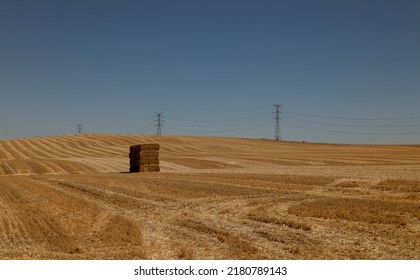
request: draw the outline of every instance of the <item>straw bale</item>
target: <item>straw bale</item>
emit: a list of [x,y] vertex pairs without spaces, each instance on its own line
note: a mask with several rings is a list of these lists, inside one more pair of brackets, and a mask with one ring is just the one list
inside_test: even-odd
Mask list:
[[129,157],[135,159],[146,157],[154,157],[158,158],[159,156],[159,150],[140,150],[137,148],[136,147],[132,148],[133,146],[130,147],[130,150]]
[[149,157],[159,157],[159,151],[157,150],[145,150],[143,151],[132,151],[129,153],[129,157],[132,158]]
[[159,165],[160,162],[158,158],[143,158],[139,160],[137,159],[131,159],[130,161],[130,165],[134,166],[137,165],[148,165],[152,164],[155,165]]
[[159,161],[159,154],[160,144],[138,144],[130,146],[129,152],[130,164],[130,172],[160,172]]
[[136,144],[138,145],[134,145],[130,146],[130,152],[136,153],[141,151],[152,150],[158,150],[160,149],[160,145],[158,144]]
[[148,150],[146,151],[141,151],[139,154],[140,158],[147,157],[157,157],[155,158],[159,157],[159,151],[155,150],[157,151]]
[[140,167],[140,172],[158,172],[160,171],[160,167],[157,165],[143,165],[141,166]]
[[145,159],[142,158],[140,161],[140,164],[141,166],[146,165],[159,165],[159,159],[155,158]]
[[160,145],[158,144],[140,144],[140,151],[151,150],[158,150],[160,149]]

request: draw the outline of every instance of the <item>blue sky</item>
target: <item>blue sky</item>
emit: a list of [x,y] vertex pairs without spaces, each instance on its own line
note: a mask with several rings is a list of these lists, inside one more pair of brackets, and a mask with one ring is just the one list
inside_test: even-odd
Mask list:
[[351,143],[420,143],[420,5],[419,1],[307,1],[223,0],[168,1],[124,0],[44,1],[0,0],[0,139],[8,139],[78,133],[76,124],[82,123],[84,133],[155,133],[155,112],[162,112],[164,123],[161,134],[184,135],[209,135],[264,138],[272,138],[274,133],[273,104],[282,104],[281,134],[284,140]]

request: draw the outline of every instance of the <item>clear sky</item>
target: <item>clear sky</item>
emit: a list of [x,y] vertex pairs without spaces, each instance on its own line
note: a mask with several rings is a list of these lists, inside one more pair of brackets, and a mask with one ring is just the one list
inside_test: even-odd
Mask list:
[[162,112],[162,134],[181,135],[209,135],[262,138],[274,138],[273,104],[282,104],[281,123],[281,136],[284,140],[353,143],[420,143],[420,1],[394,0],[339,1],[335,0],[271,0],[188,0],[148,0],[71,0],[0,0],[0,139],[9,139],[77,133],[77,124],[83,124],[82,133],[156,133],[154,112]]

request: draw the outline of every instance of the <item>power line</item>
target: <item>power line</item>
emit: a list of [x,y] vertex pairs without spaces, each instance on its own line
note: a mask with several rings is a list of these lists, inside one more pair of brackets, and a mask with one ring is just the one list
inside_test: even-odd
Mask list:
[[134,128],[131,129],[126,132],[129,133],[137,133],[142,134],[142,133],[150,131],[154,126],[153,123],[154,125],[155,120],[153,119],[149,119],[140,124]]
[[[255,130],[256,127],[261,128],[267,128],[271,126],[272,118],[269,114],[264,114],[261,118],[261,113],[257,114],[253,114],[254,118],[250,119],[251,115],[245,118],[249,119],[243,119],[243,117],[239,117],[213,120],[190,120],[165,116],[166,124],[168,128],[172,128],[176,130],[197,133],[203,134],[207,134],[229,132],[251,129]],[[225,121],[222,124],[221,121]],[[257,118],[254,116],[259,116]]]
[[[155,113],[154,119],[146,120],[135,128],[137,131],[152,132],[155,126],[157,135],[161,135],[163,126],[167,127],[170,131],[183,131],[200,134],[232,133],[239,131],[243,131],[252,132],[254,135],[263,131],[267,134],[274,120],[274,140],[282,140],[281,129],[283,125],[289,129],[293,128],[302,130],[332,133],[362,135],[420,135],[420,132],[403,130],[405,128],[412,128],[419,131],[420,125],[412,124],[408,121],[404,123],[402,120],[410,120],[417,119],[417,117],[383,118],[348,118],[292,112],[286,111],[285,115],[281,104],[273,104],[273,116],[268,112],[255,114],[249,113],[248,116],[241,116],[226,118],[221,117],[217,119],[189,119],[171,115],[168,117],[165,113],[165,121],[163,121],[163,112]],[[376,122],[389,120],[389,123]],[[399,120],[400,125],[396,125]],[[80,134],[82,128],[80,125]],[[391,131],[390,128],[396,128]]]
[[328,129],[316,128],[298,125],[289,125],[289,122],[284,122],[284,125],[288,127],[306,130],[309,130],[322,132],[333,133],[345,134],[364,135],[420,135],[420,132],[399,132],[401,133],[393,132],[366,132],[352,131],[332,130]]
[[[412,116],[396,117],[374,118],[344,117],[338,117],[322,115],[317,115],[295,112],[291,112],[287,111],[286,116],[282,118],[284,126],[301,130],[314,131],[329,133],[353,135],[382,135],[386,136],[399,135],[420,135],[420,125],[410,123],[409,121],[420,119],[420,117]],[[409,131],[402,129],[413,128],[418,131]],[[319,121],[316,119],[324,119],[327,121]],[[317,127],[312,125],[319,125]]]
[[345,127],[364,128],[400,128],[404,127],[405,128],[412,127],[416,128],[416,127],[420,128],[420,124],[414,125],[406,125],[402,124],[398,125],[356,125],[352,124],[334,123],[319,122],[315,121],[305,120],[297,118],[289,117],[286,116],[281,119],[289,121],[290,119],[292,123],[294,122],[298,123],[317,124],[327,126]]
[[217,119],[201,120],[193,119],[195,120],[189,119],[185,119],[185,118],[172,115],[166,115],[166,119],[170,119],[172,120],[185,122],[200,123],[224,123],[238,120],[243,121],[247,119],[255,119],[253,118],[258,117],[265,116],[263,117],[272,116],[270,115],[269,115],[265,112],[260,112],[253,114],[244,116],[232,117],[233,118]]
[[[266,128],[272,125],[271,123],[272,119],[269,120],[261,123],[257,123],[250,125],[243,126],[237,127],[233,127],[225,129],[207,130],[188,129],[188,126],[187,128],[171,125],[170,127],[181,131],[199,133],[207,134],[216,133],[231,132],[236,131],[247,130],[251,128],[257,128],[255,127],[262,128]],[[266,124],[265,125],[265,126],[262,125]]]
[[228,123],[208,124],[197,124],[193,123],[183,122],[169,118],[166,118],[170,123],[181,126],[203,128],[211,128],[230,127],[234,127],[240,125],[246,125],[251,123],[262,122],[267,122],[272,120],[272,119],[271,115],[270,117],[264,117],[251,120],[243,121],[236,121],[232,123]]
[[391,118],[390,117],[382,118],[365,118],[345,117],[337,117],[321,115],[318,115],[303,113],[291,111],[287,111],[287,114],[302,116],[304,116],[314,118],[330,119],[341,120],[347,120],[368,121],[390,121],[403,120],[407,120],[420,119],[420,116],[395,117]]

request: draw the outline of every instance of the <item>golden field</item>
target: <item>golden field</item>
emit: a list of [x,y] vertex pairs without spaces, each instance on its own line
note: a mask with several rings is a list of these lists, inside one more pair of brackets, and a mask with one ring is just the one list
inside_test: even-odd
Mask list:
[[[420,145],[347,145],[300,143],[267,140],[212,137],[111,135],[71,135],[63,136],[0,141],[0,259],[420,259]],[[129,146],[140,143],[157,143],[161,144],[159,173],[129,173]]]

